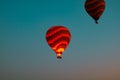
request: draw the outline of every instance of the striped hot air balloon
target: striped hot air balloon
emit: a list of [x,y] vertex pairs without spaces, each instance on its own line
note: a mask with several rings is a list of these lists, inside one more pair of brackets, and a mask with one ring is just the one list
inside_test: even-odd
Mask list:
[[61,59],[62,57],[63,52],[64,52],[68,45],[70,41],[71,37],[71,35],[69,31],[66,27],[62,26],[54,26],[50,28],[49,28],[47,32],[46,33],[46,39],[48,44],[57,55],[57,58]]
[[105,7],[105,1],[103,0],[86,0],[85,4],[85,8],[88,14],[94,19],[97,24],[98,24],[98,20],[104,11]]

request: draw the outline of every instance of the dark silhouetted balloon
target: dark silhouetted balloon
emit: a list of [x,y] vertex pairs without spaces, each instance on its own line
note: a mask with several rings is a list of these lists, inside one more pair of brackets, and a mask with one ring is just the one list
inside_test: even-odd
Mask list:
[[71,37],[71,35],[69,31],[66,27],[62,26],[54,26],[50,28],[49,28],[47,32],[46,33],[46,39],[48,44],[57,55],[57,58],[61,59],[62,57],[63,52],[64,52],[68,45],[70,41]]
[[97,24],[98,24],[98,21],[103,12],[104,12],[105,6],[106,5],[104,0],[86,0],[85,4],[85,8],[88,14],[94,19]]

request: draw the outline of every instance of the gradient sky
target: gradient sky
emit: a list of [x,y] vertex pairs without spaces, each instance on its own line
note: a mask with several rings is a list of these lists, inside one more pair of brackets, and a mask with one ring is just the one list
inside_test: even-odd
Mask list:
[[[120,8],[119,10],[120,4],[120,0],[106,0],[106,7],[105,11],[99,20],[99,25],[95,24],[94,20],[85,12],[84,6],[85,0],[0,0],[0,80],[120,80],[120,19]],[[65,52],[64,52],[62,60],[57,59],[55,54],[48,45],[45,38],[46,32],[50,27],[56,25],[61,25],[65,26],[70,30],[72,37],[71,41]]]

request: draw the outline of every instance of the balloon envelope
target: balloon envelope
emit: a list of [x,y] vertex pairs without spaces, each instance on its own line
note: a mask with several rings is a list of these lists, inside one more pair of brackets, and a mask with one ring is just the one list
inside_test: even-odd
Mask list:
[[65,27],[63,26],[54,26],[50,28],[49,28],[47,32],[46,33],[46,39],[48,44],[57,55],[57,58],[61,59],[62,57],[63,52],[64,52],[68,45],[70,41],[71,37],[70,31]]
[[105,7],[105,1],[103,0],[86,0],[85,4],[85,8],[88,14],[94,19],[97,24],[100,17],[104,11]]

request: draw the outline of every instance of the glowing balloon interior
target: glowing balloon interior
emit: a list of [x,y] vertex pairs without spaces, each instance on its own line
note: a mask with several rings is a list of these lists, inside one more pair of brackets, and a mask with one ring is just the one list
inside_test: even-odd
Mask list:
[[66,27],[62,26],[54,26],[50,28],[49,28],[47,32],[46,33],[46,39],[48,44],[56,54],[57,56],[57,58],[61,59],[62,57],[63,52],[64,52],[68,45],[70,41],[71,37],[71,35],[69,31]]

